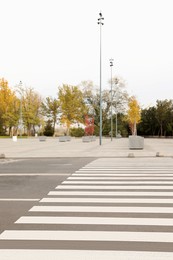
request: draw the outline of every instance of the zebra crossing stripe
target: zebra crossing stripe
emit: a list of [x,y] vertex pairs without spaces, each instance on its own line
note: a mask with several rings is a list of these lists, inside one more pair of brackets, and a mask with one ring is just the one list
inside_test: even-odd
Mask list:
[[104,259],[113,260],[117,259],[120,260],[155,260],[172,260],[173,258],[173,253],[171,252],[161,252],[131,251],[121,251],[89,250],[40,250],[36,249],[32,250],[24,249],[0,249],[0,253],[1,259],[12,260],[31,260],[35,259],[40,260],[56,259],[63,260],[70,260],[68,259],[75,260],[83,260],[81,259],[89,260],[93,259],[106,260]]
[[114,185],[109,186],[101,185],[96,185],[98,186],[92,185],[93,186],[89,185],[59,185],[55,188],[58,189],[71,189],[88,190],[92,189],[93,190],[111,190],[124,189],[129,190],[133,189],[137,190],[146,189],[146,190],[150,189],[154,190],[158,190],[158,191],[163,189],[166,190],[173,190],[173,187],[171,186],[163,186],[165,185],[158,186],[149,185],[151,186],[142,185],[138,186],[129,185],[131,186]]
[[70,181],[66,180],[68,181],[63,181],[62,184],[163,184],[161,183],[165,184],[169,184],[173,186],[173,181],[167,181],[161,180],[163,181],[157,181],[153,180],[147,181],[143,182],[145,181],[117,181],[119,180],[115,181]]
[[112,232],[106,231],[70,231],[72,230],[65,231],[57,230],[59,231],[51,230],[5,230],[0,236],[0,240],[47,240],[51,241],[56,240],[61,241],[59,240],[68,241],[121,241],[144,242],[154,242],[173,243],[173,233],[171,232],[122,232],[116,231]]
[[139,192],[133,191],[130,192],[126,191],[111,191],[113,192],[107,191],[50,191],[48,194],[48,195],[53,196],[106,196],[104,197],[111,196],[147,196],[158,196],[162,197],[173,196],[173,192],[163,192],[165,191],[160,192],[154,191],[156,192],[152,192],[144,191],[146,192],[138,191]]
[[73,198],[70,197],[66,198],[44,198],[39,201],[42,203],[63,203],[85,203],[105,203],[109,204],[114,203],[151,203],[155,203],[161,204],[159,203],[173,204],[173,199],[165,198],[152,199],[140,198],[102,198]]
[[15,223],[20,224],[80,224],[101,225],[137,225],[158,226],[173,226],[173,219],[171,218],[160,219],[152,218],[116,218],[90,217],[64,217],[66,216],[61,217],[57,217],[49,216],[51,217],[43,216],[33,216],[35,217],[29,216],[25,216],[27,217],[22,217],[18,219]]
[[138,169],[134,168],[130,169],[126,168],[128,169],[109,168],[101,167],[103,168],[96,168],[88,169],[90,168],[82,169],[75,171],[76,173],[89,172],[104,172],[102,171],[107,172],[128,172],[126,173],[133,172],[147,172],[156,173],[154,172],[159,173],[163,173],[172,172],[173,170],[173,169],[150,169],[142,168]]
[[78,212],[105,213],[173,213],[173,208],[171,207],[123,207],[125,206],[121,207],[99,206],[34,206],[28,211],[33,212]]
[[138,174],[132,173],[134,174],[116,173],[106,173],[108,174],[102,173],[93,173],[87,172],[89,173],[73,173],[72,176],[77,177],[77,176],[81,177],[85,176],[92,177],[120,177],[142,177],[140,178],[147,177],[173,177],[173,173],[171,174],[166,173],[166,174],[162,175],[164,174],[158,174],[144,173]]
[[[68,180],[84,180],[82,179],[89,180],[115,180],[119,181],[120,178],[122,180],[123,176],[99,176],[101,175],[95,176],[75,176],[73,175],[69,177]],[[168,177],[170,176],[164,177],[152,176],[148,176],[144,177],[144,176],[139,177],[129,176],[129,179],[128,177],[128,175],[123,181],[128,179],[128,180],[141,180],[142,178],[142,181],[153,179],[154,182],[154,179],[159,180],[173,180],[173,177]]]

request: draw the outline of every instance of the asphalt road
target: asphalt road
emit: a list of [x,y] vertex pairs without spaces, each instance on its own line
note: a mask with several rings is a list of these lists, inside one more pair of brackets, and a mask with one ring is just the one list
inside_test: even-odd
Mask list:
[[37,204],[40,199],[46,195],[49,191],[53,189],[70,175],[80,168],[95,159],[93,158],[44,158],[38,159],[22,159],[0,160],[0,233],[6,229],[12,228],[13,224],[20,216],[25,214],[31,207]]
[[173,260],[173,158],[165,158],[149,157],[147,158],[98,158],[68,158],[20,159],[16,160],[6,159],[0,161],[0,260],[45,260],[49,259],[72,260],[90,259],[111,260],[117,259],[126,260]]

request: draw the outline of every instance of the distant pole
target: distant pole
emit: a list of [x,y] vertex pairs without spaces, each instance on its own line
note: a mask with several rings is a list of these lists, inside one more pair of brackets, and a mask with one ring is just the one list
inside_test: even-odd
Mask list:
[[116,137],[117,139],[118,131],[118,122],[117,113],[118,115],[117,103],[118,95],[117,86],[119,82],[117,78],[115,82],[116,86]]
[[[20,137],[22,137],[22,96],[21,94],[20,101]],[[22,87],[22,81],[19,82],[19,87]]]
[[99,142],[100,140],[100,145],[102,145],[102,40],[101,42],[102,38],[102,32],[101,34],[102,30],[101,29],[103,24],[105,23],[101,22],[105,19],[102,17],[102,13],[100,11],[99,16],[100,16],[98,20],[98,24],[100,25],[100,135]]
[[113,64],[113,60],[111,57],[110,61],[111,73],[111,142],[113,139],[113,125],[112,110],[112,104],[113,100],[112,89],[112,70]]

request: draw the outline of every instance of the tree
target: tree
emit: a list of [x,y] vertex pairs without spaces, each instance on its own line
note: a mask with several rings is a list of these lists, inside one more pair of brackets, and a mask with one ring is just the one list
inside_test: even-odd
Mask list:
[[82,91],[76,86],[64,85],[61,87],[59,87],[58,95],[60,107],[61,117],[61,122],[66,124],[67,130],[67,134],[69,133],[69,129],[72,123],[83,123],[84,121],[84,117],[87,113],[87,111],[88,111],[84,101],[84,97]]
[[141,120],[141,110],[137,100],[134,96],[133,96],[129,98],[128,107],[127,115],[127,119],[129,123],[130,128],[132,133],[132,135],[137,135],[137,125]]
[[173,101],[171,100],[167,100],[168,99],[161,101],[162,100],[157,100],[156,103],[156,118],[159,124],[159,134],[162,136],[166,136],[167,128],[169,124],[169,131],[172,129],[171,125],[173,126],[172,120],[173,114]]
[[[120,77],[113,77],[112,80],[112,101],[114,113],[125,113],[127,106],[129,96],[128,95],[127,91],[125,89],[125,81]],[[111,80],[108,82],[111,83]]]
[[49,119],[46,124],[43,134],[46,136],[53,136],[54,132],[54,127],[52,127],[52,121]]
[[21,97],[22,115],[23,123],[26,128],[27,128],[27,133],[29,137],[33,132],[34,135],[35,131],[35,126],[39,126],[41,124],[42,118],[41,109],[42,99],[40,95],[31,88],[20,88]]
[[[95,134],[99,134],[100,112],[100,90],[95,86],[94,85],[92,81],[83,81],[80,85],[84,94],[85,102],[88,108],[89,114],[89,115],[93,117],[94,115],[95,130]],[[124,113],[126,108],[127,104],[128,95],[125,89],[125,83],[123,79],[119,77],[114,77],[112,80],[112,108],[113,114],[118,113]],[[110,126],[111,106],[111,91],[105,88],[102,92],[102,125],[103,135],[109,135],[110,130]],[[115,122],[115,118],[113,115],[113,119]],[[110,85],[110,80],[109,83]]]
[[45,114],[53,123],[53,135],[55,135],[55,128],[56,124],[59,111],[59,101],[56,99],[51,97],[47,97],[45,101],[45,102],[42,103],[42,107]]
[[1,129],[3,129],[3,133],[6,133],[7,129],[9,129],[9,135],[11,132],[11,130],[15,125],[16,129],[17,129],[19,117],[19,109],[20,105],[19,104],[19,100],[16,96],[14,91],[13,91],[9,88],[8,81],[7,82],[4,78],[0,79],[0,115]]

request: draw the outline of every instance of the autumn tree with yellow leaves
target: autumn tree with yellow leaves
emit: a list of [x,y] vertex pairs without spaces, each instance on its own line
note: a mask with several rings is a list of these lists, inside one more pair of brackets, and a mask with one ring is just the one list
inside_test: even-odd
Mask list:
[[129,98],[128,107],[127,115],[127,119],[129,123],[130,128],[132,135],[137,135],[137,124],[140,123],[141,119],[141,109],[139,104],[136,98],[136,97],[133,96]]
[[61,87],[59,87],[58,95],[60,108],[60,112],[61,116],[60,121],[66,125],[67,129],[66,135],[67,134],[69,133],[69,129],[72,123],[83,123],[84,121],[84,116],[87,114],[88,110],[88,109],[84,101],[83,94],[81,90],[77,86],[65,85],[65,84]]
[[3,78],[1,79],[0,80],[0,130],[1,134],[6,134],[7,128],[9,131],[9,136],[11,133],[12,128],[14,128],[16,132],[17,131],[19,116],[20,103],[18,98],[16,97],[15,92],[11,90],[8,84],[8,81]]

